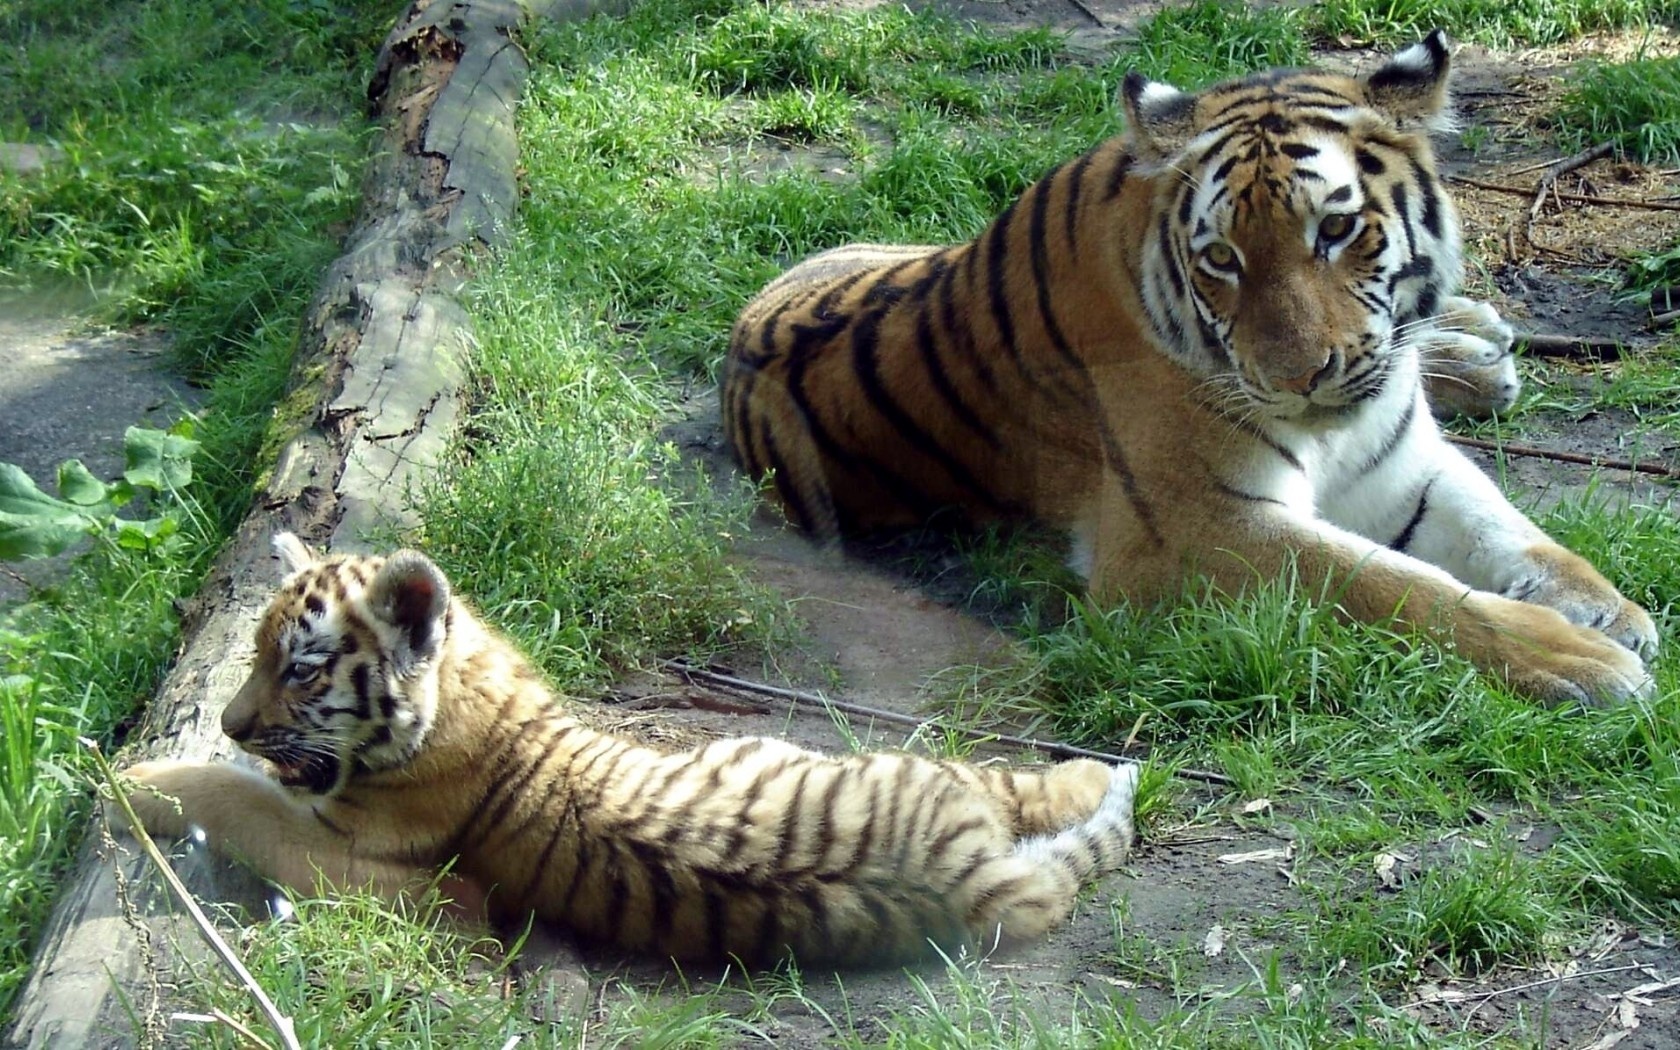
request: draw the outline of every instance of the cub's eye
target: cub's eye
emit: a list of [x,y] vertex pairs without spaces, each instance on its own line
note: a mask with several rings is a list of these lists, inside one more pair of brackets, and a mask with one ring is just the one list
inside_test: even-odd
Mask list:
[[300,661],[294,661],[284,670],[284,676],[287,681],[300,685],[306,685],[315,679],[322,669],[319,665]]
[[1351,213],[1339,213],[1326,216],[1321,221],[1318,232],[1320,241],[1326,245],[1338,243],[1350,236],[1356,225],[1356,216]]
[[1223,273],[1237,274],[1241,272],[1241,264],[1234,248],[1227,243],[1216,241],[1206,246],[1202,251],[1202,259],[1210,268]]

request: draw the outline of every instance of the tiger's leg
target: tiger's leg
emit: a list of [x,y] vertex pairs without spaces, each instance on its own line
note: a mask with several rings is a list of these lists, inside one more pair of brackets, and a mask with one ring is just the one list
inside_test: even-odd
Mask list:
[[[1474,588],[1435,565],[1331,524],[1281,507],[1246,507],[1247,519],[1223,511],[1217,532],[1205,534],[1197,550],[1184,552],[1221,590],[1239,592],[1258,579],[1281,578],[1292,569],[1310,593],[1324,588],[1350,618],[1369,623],[1396,622],[1418,628],[1446,640],[1480,669],[1507,680],[1516,690],[1547,701],[1598,702],[1648,694],[1653,685],[1639,656],[1599,631],[1573,623],[1555,609]],[[1100,546],[1091,589],[1099,599],[1124,593],[1130,570],[1124,559],[1108,558]]]
[[1116,775],[1114,768],[1092,759],[1078,759],[1039,769],[947,762],[943,766],[970,789],[994,800],[1002,809],[1016,835],[1033,835],[1062,830],[1087,819],[1095,812]]
[[1508,411],[1515,403],[1522,387],[1512,351],[1514,332],[1490,304],[1457,296],[1445,298],[1441,312],[1426,322],[1427,332],[1413,337],[1419,347],[1428,401],[1434,416],[1444,419],[1454,417],[1485,418]]
[[[151,760],[121,771],[131,783],[127,797],[150,835],[177,840],[195,827],[202,829],[212,850],[235,856],[265,878],[301,893],[314,893],[319,879],[343,890],[370,886],[381,896],[392,901],[425,884],[433,873],[427,868],[353,853],[353,839],[344,831],[328,825],[315,810],[270,779],[253,770],[228,763],[194,763]],[[470,910],[475,889],[456,879],[444,891]]]
[[1602,633],[1647,660],[1656,653],[1658,642],[1654,624],[1645,610],[1622,596],[1613,584],[1585,559],[1556,543],[1505,498],[1495,482],[1445,439],[1431,422],[1420,419],[1391,460],[1392,468],[1353,483],[1335,500],[1326,500],[1324,510],[1332,521],[1346,522],[1354,507],[1388,524],[1389,534],[1373,535],[1364,527],[1355,530],[1441,569],[1478,590],[1556,610],[1570,622]]

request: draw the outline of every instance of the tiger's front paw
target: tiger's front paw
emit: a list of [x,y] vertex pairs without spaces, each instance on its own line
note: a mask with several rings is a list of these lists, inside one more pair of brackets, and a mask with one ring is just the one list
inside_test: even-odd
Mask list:
[[1659,642],[1654,621],[1643,608],[1627,599],[1584,558],[1557,544],[1546,543],[1532,546],[1525,552],[1526,570],[1501,592],[1506,597],[1555,609],[1570,622],[1602,633],[1647,662],[1657,654]]
[[1512,352],[1515,332],[1490,304],[1457,296],[1445,299],[1441,313],[1430,319],[1428,328],[1418,337],[1428,400],[1437,418],[1460,416],[1483,418],[1508,411],[1515,403],[1522,387]]
[[126,798],[149,834],[157,839],[173,841],[186,835],[191,823],[177,795],[194,764],[167,760],[140,762],[121,771]]
[[1479,667],[1506,680],[1515,689],[1545,701],[1598,705],[1648,695],[1655,686],[1638,654],[1596,630],[1574,624],[1553,609],[1483,593],[1466,596],[1462,609],[1468,616],[1459,622],[1454,633],[1460,651]]

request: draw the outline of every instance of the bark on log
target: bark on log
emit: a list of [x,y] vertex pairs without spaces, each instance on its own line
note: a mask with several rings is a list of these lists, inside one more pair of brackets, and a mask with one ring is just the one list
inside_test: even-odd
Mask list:
[[[517,196],[514,108],[527,66],[510,34],[524,17],[577,18],[623,5],[585,0],[416,0],[387,35],[369,89],[369,101],[385,132],[365,178],[361,217],[340,258],[329,268],[306,315],[293,374],[293,402],[315,405],[313,416],[286,444],[252,511],[221,555],[183,621],[183,651],[136,735],[147,755],[201,758],[234,756],[219,730],[219,713],[246,674],[254,624],[277,579],[268,537],[283,528],[339,550],[381,545],[393,532],[413,525],[407,494],[430,472],[456,421],[468,322],[457,300],[470,254],[502,236]],[[149,1044],[163,1037],[172,957],[195,944],[194,934],[176,922],[132,841],[95,832],[89,836],[46,929],[4,1045],[26,1047],[124,1047]],[[180,870],[200,899],[235,902],[261,910],[267,891],[247,874],[188,848]]]

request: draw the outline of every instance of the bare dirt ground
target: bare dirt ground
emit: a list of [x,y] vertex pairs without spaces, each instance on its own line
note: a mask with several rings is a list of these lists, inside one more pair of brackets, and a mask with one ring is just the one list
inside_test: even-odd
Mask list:
[[[168,426],[196,401],[194,390],[172,376],[163,361],[169,345],[167,334],[156,330],[112,330],[88,321],[86,303],[62,295],[30,300],[0,299],[0,434],[0,460],[22,467],[45,492],[53,493],[57,467],[66,459],[79,459],[102,481],[118,477],[124,467],[123,436],[129,425]],[[57,560],[0,565],[0,602],[24,598],[31,586],[48,582],[63,562]]]

